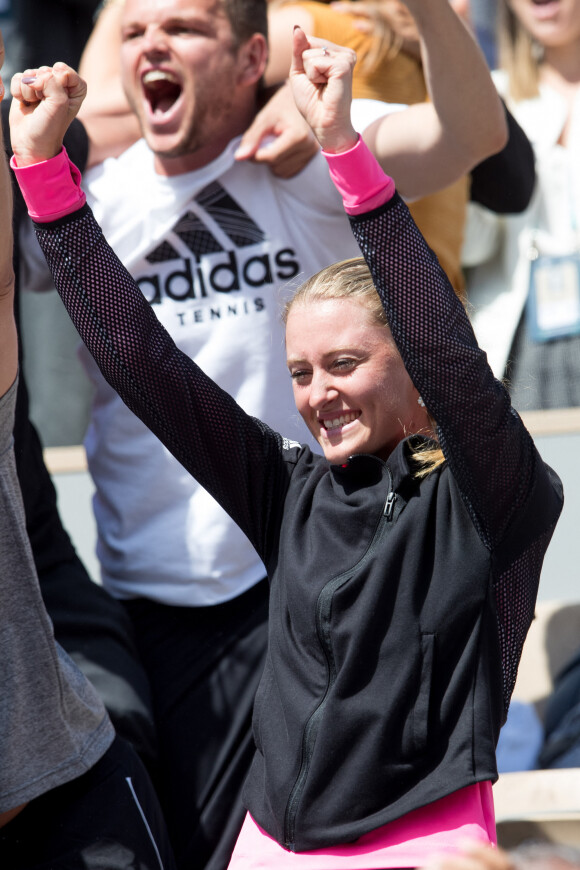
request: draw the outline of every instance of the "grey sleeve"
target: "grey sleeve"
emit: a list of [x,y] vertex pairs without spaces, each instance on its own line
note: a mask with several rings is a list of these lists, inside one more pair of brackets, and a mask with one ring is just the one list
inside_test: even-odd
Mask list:
[[103,754],[113,740],[114,733],[102,704],[93,688],[55,641],[50,620],[44,608],[26,530],[22,501],[16,472],[12,439],[17,381],[0,399],[0,743],[0,813],[14,808],[86,772]]

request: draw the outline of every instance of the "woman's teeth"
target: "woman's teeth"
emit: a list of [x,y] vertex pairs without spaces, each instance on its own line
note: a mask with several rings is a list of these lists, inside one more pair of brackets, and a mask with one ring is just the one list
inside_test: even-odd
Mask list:
[[324,419],[323,422],[324,427],[328,430],[340,427],[354,421],[358,417],[357,413],[353,412],[349,412],[338,417],[331,419]]

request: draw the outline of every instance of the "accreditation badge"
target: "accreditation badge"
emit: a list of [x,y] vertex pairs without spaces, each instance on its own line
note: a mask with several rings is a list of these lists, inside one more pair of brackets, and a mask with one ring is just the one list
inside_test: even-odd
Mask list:
[[580,334],[580,252],[575,251],[568,254],[554,255],[541,253],[534,243],[530,250],[530,268],[529,291],[526,309],[527,325],[531,339],[536,342],[542,342],[571,335]]

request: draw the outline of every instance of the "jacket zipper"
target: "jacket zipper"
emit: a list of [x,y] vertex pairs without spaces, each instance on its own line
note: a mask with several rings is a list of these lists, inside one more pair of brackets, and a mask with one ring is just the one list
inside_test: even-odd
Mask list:
[[326,659],[328,675],[326,689],[318,705],[309,718],[305,726],[302,739],[302,749],[300,769],[295,783],[288,799],[285,815],[284,836],[285,848],[293,851],[294,847],[296,815],[305,785],[319,728],[330,692],[336,679],[336,667],[333,655],[329,627],[332,600],[335,592],[360,568],[371,558],[387,524],[392,521],[397,497],[393,489],[393,478],[389,468],[385,465],[388,475],[388,494],[371,541],[362,557],[353,567],[328,581],[319,594],[316,607],[316,623],[317,633]]

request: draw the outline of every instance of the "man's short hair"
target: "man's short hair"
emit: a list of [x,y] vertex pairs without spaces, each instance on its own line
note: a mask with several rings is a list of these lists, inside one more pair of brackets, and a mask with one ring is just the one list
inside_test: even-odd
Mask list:
[[223,0],[225,10],[227,15],[237,44],[241,44],[246,41],[255,33],[262,33],[267,40],[268,35],[267,0]]

